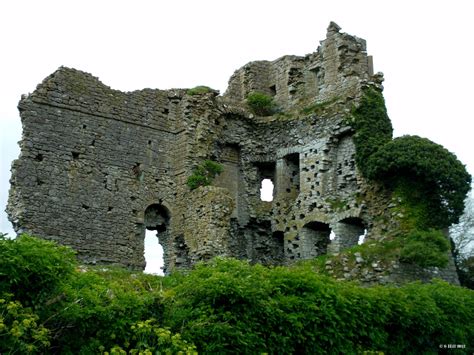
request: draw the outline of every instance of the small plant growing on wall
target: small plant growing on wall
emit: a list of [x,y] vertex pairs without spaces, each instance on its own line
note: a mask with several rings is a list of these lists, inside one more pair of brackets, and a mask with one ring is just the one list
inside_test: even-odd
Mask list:
[[272,115],[275,111],[275,105],[272,97],[263,93],[259,92],[250,92],[247,97],[247,104],[253,113],[259,116],[267,116]]
[[192,96],[196,95],[200,95],[208,93],[214,90],[207,86],[197,86],[193,88],[187,90],[187,94]]
[[222,165],[218,163],[211,160],[205,160],[203,163],[194,169],[192,175],[187,178],[187,184],[191,190],[193,190],[201,186],[206,186],[210,185],[216,176],[220,174],[223,170]]

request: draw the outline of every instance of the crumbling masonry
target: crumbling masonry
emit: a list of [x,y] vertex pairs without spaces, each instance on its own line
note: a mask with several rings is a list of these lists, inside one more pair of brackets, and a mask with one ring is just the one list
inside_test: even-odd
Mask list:
[[[23,127],[20,158],[13,163],[10,195],[7,211],[16,231],[29,233],[74,247],[83,262],[119,264],[138,269],[144,268],[144,229],[155,230],[164,251],[165,271],[189,267],[194,263],[217,255],[237,257],[267,264],[282,264],[340,250],[357,244],[359,237],[365,233],[367,240],[376,239],[387,225],[381,225],[376,217],[389,208],[390,200],[383,191],[379,192],[359,175],[355,165],[354,131],[346,122],[348,111],[360,99],[363,87],[372,86],[381,90],[382,74],[374,74],[364,40],[341,32],[336,24],[330,23],[326,38],[315,52],[305,56],[285,56],[276,60],[252,62],[237,70],[230,79],[227,91],[221,96],[213,90],[194,96],[184,89],[123,92],[110,89],[88,73],[62,67],[43,81],[32,94],[23,97],[19,104]],[[211,186],[190,190],[186,183],[194,168],[207,158],[222,163],[224,170]],[[256,117],[246,108],[245,99],[254,90],[273,96],[280,112],[268,117]],[[262,201],[260,197],[262,179],[269,179],[274,183],[273,202]],[[450,270],[445,278],[455,278]]]

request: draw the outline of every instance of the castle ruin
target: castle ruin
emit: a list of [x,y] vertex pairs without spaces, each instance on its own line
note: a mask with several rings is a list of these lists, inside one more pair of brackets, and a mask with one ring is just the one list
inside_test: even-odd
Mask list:
[[[122,92],[110,89],[88,73],[62,67],[44,80],[33,93],[21,99],[19,106],[23,127],[20,157],[13,163],[10,194],[7,211],[17,233],[25,232],[71,246],[84,263],[118,264],[137,269],[144,269],[144,238],[146,229],[155,230],[164,251],[165,273],[177,268],[188,268],[197,261],[217,256],[231,256],[265,264],[283,264],[341,250],[356,245],[361,235],[370,240],[378,237],[387,225],[381,225],[378,216],[389,208],[390,198],[360,177],[355,164],[354,131],[345,118],[361,97],[362,89],[369,86],[382,90],[383,75],[374,73],[364,40],[341,32],[337,24],[331,23],[317,51],[305,56],[285,56],[273,61],[252,62],[237,70],[230,79],[227,91],[222,96],[212,90],[195,95],[183,89]],[[218,161],[224,169],[211,186],[190,190],[185,181],[204,159]],[[258,117],[247,108],[246,99],[250,92],[261,92],[271,96],[278,107],[278,113],[265,117]],[[260,187],[265,178],[274,183],[273,200],[269,202],[260,200]]]

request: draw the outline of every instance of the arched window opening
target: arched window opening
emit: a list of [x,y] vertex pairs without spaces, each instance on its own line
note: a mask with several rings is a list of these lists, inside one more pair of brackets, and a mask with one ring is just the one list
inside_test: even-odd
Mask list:
[[274,185],[272,180],[267,178],[266,178],[261,181],[260,196],[260,200],[269,202],[273,201],[274,191]]

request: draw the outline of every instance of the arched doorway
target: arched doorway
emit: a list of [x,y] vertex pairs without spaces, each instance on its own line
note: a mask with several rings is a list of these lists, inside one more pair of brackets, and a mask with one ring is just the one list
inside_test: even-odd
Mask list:
[[152,204],[145,209],[144,222],[145,226],[144,255],[146,263],[145,272],[154,274],[163,275],[165,270],[164,265],[164,248],[167,239],[170,216],[169,210],[164,206],[160,204]]
[[366,228],[365,223],[361,218],[355,217],[350,217],[342,220],[335,224],[334,230],[336,237],[336,242],[341,250],[357,245],[361,243],[365,237],[367,231]]
[[330,238],[331,230],[329,224],[324,223],[316,221],[307,223],[302,229],[300,233],[301,243],[301,259],[310,259],[322,255],[327,254],[328,246],[330,242]]

